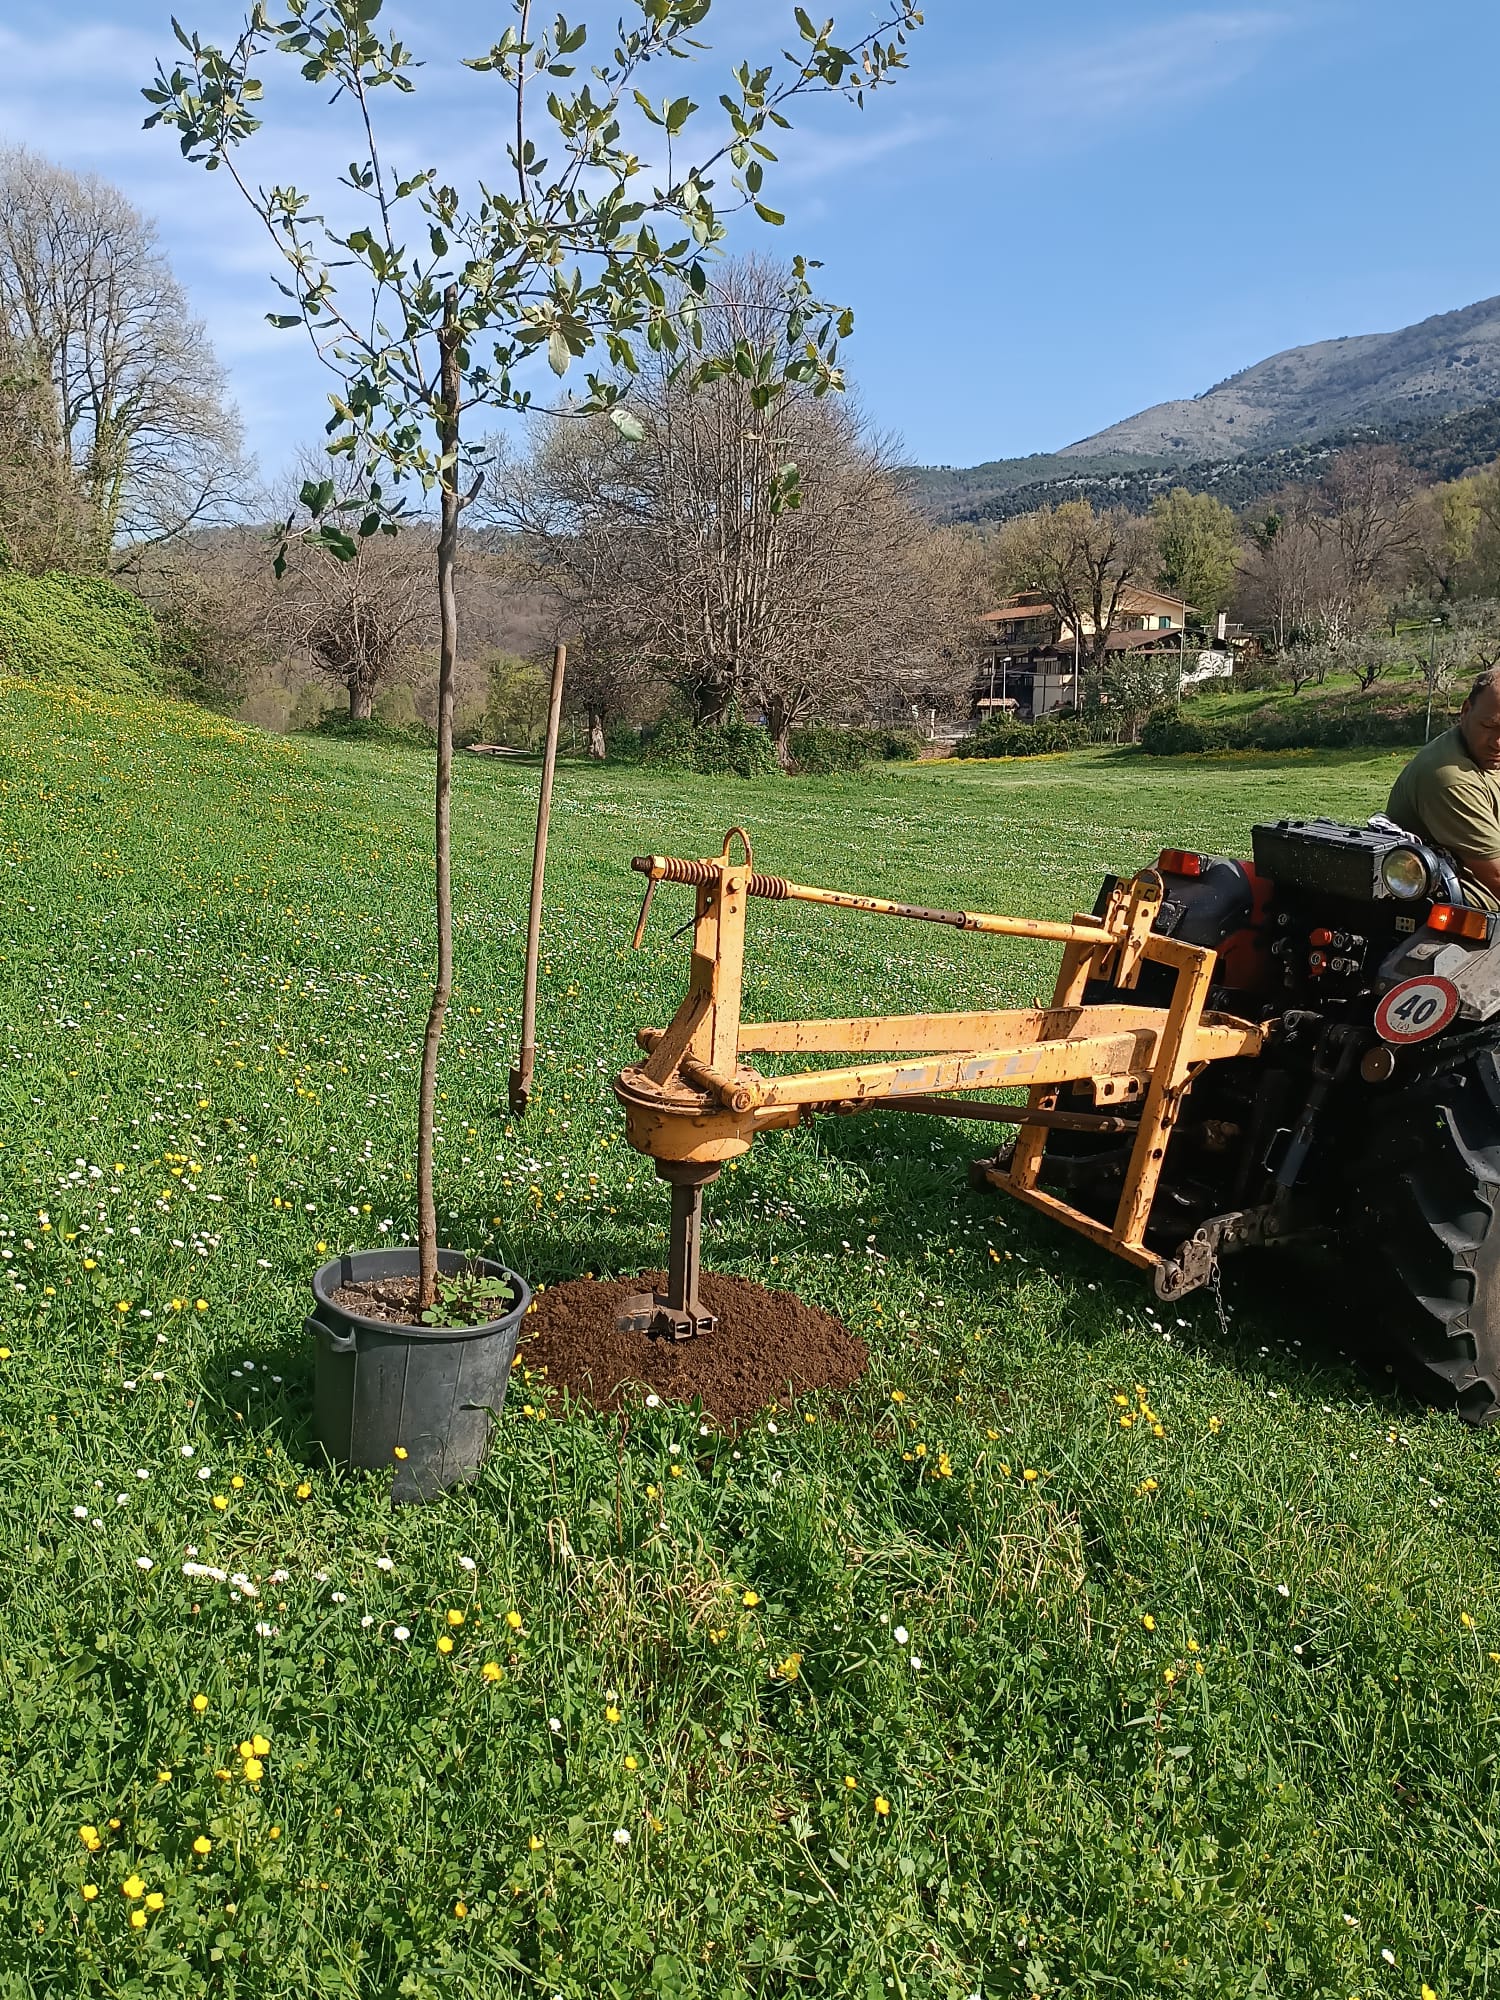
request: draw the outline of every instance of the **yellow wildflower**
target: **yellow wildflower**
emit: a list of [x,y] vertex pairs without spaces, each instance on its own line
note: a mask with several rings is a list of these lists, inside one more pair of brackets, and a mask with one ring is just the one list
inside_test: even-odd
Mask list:
[[1141,1622],[1144,1629],[1148,1632],[1154,1631],[1156,1627],[1156,1622],[1153,1615],[1148,1613],[1142,1616]]
[[208,1697],[201,1693],[193,1695],[191,1706],[196,1713],[201,1714],[206,1711],[209,1705]]
[[409,1456],[407,1448],[399,1445],[394,1448],[394,1457],[399,1461],[403,1461]]
[[164,1907],[165,1897],[161,1892],[151,1892],[144,1898],[144,1905],[147,1910],[153,1912],[158,1912]]
[[144,1893],[146,1886],[143,1879],[136,1873],[132,1873],[121,1883],[121,1893],[129,1900],[138,1900]]
[[454,1641],[450,1635],[444,1633],[436,1640],[437,1650],[442,1654],[450,1654],[454,1648]]
[[481,1669],[482,1677],[485,1681],[492,1683],[499,1682],[504,1676],[504,1669],[496,1661],[486,1661]]
[[81,1885],[81,1893],[85,1901],[90,1901],[96,1899],[99,1893],[98,1886],[92,1882]]
[[205,1836],[200,1834],[192,1843],[193,1851],[200,1856],[205,1856],[211,1852],[212,1842]]
[[132,1928],[139,1930],[144,1929],[148,1921],[145,1911],[137,1908],[130,1913],[129,1921]]
[[884,1796],[877,1796],[873,1803],[875,1813],[879,1816],[883,1817],[888,1815],[890,1811],[890,1803]]
[[264,1767],[262,1762],[258,1757],[252,1756],[244,1760],[243,1771],[245,1779],[252,1784],[258,1783],[264,1775]]
[[757,1607],[761,1601],[759,1594],[752,1590],[746,1590],[742,1595],[742,1603],[744,1607],[752,1609]]

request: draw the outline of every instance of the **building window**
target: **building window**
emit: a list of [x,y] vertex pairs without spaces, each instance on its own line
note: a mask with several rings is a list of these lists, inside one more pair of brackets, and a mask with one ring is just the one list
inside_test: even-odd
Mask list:
[[1172,627],[1172,620],[1170,615],[1158,615],[1156,622],[1158,630],[1170,630]]

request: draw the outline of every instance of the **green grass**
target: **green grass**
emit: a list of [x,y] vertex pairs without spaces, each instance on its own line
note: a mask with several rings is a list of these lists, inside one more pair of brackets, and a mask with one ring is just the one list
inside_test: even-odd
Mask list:
[[[1427,696],[1426,684],[1418,670],[1405,667],[1375,682],[1368,690],[1362,689],[1353,673],[1330,673],[1323,683],[1311,683],[1298,692],[1287,685],[1248,689],[1222,682],[1207,682],[1184,699],[1184,708],[1191,717],[1204,721],[1244,719],[1259,711],[1268,717],[1315,713],[1322,709],[1340,710],[1367,705],[1384,713],[1409,713],[1420,720],[1424,713]],[[1440,694],[1433,709],[1445,728],[1457,709],[1463,688],[1452,688]]]
[[[708,1260],[833,1307],[872,1343],[869,1380],[847,1403],[772,1414],[729,1441],[673,1408],[538,1421],[518,1379],[482,1480],[427,1510],[390,1511],[387,1477],[333,1478],[309,1454],[308,1275],[322,1249],[408,1236],[410,1107],[428,964],[428,764],[420,753],[261,738],[198,714],[0,686],[4,1150],[0,1152],[5,1747],[0,1994],[467,1996],[1274,1996],[1451,2000],[1495,1992],[1500,1441],[1387,1398],[1332,1350],[1322,1303],[1268,1265],[1236,1286],[1227,1334],[1201,1298],[1163,1318],[1133,1276],[1028,1215],[966,1191],[970,1137],[878,1116],[767,1138],[711,1191]],[[444,1066],[439,1185],[451,1240],[507,1257],[536,1280],[640,1268],[661,1254],[664,1194],[623,1140],[607,1080],[681,992],[683,898],[663,889],[647,950],[631,956],[636,851],[713,852],[731,820],[750,826],[762,868],[926,901],[1051,914],[1090,904],[1100,871],[1143,863],[1162,841],[1243,851],[1254,817],[1302,810],[1357,816],[1382,802],[1397,760],[1358,752],[1332,762],[1079,759],[882,773],[859,783],[746,783],[568,766],[558,775],[538,1097],[523,1128],[506,1121],[536,775],[464,760],[457,805],[460,982]],[[1050,982],[1051,954],[945,931],[755,906],[750,1007],[808,1014],[1023,1000]],[[130,1877],[164,1903],[131,1929]],[[267,1739],[257,1785],[236,1746]],[[183,1563],[244,1576],[257,1598]]]

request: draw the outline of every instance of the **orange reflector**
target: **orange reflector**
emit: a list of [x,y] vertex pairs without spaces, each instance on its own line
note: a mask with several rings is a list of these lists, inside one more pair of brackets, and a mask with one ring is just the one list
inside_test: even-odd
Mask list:
[[1476,909],[1439,903],[1433,906],[1427,920],[1427,927],[1444,934],[1484,942],[1489,938],[1489,919],[1485,913]]
[[1173,849],[1161,850],[1156,865],[1164,873],[1187,877],[1197,877],[1204,873],[1208,859],[1199,853]]

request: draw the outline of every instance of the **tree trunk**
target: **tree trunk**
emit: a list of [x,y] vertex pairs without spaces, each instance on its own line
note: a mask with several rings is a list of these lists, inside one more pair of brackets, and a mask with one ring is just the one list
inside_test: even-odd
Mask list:
[[352,721],[367,721],[372,718],[373,704],[373,688],[356,678],[352,678],[348,684],[349,716]]
[[766,721],[778,763],[784,772],[790,773],[793,767],[793,759],[790,743],[792,717],[788,703],[778,696],[772,695],[765,702]]
[[694,681],[691,690],[695,727],[717,726],[722,724],[731,705],[733,690],[732,684],[724,677],[714,674],[711,669],[703,671]]
[[460,331],[456,322],[457,291],[451,285],[444,294],[445,315],[441,338],[441,403],[440,430],[443,460],[437,566],[440,630],[435,811],[435,878],[437,925],[437,974],[424,1039],[420,1071],[418,1125],[418,1239],[421,1306],[435,1304],[437,1283],[437,1221],[434,1190],[434,1150],[437,1067],[442,1028],[452,986],[452,929],[450,811],[453,738],[454,670],[457,647],[456,565],[460,509],[458,452],[461,385],[459,359]]
[[606,745],[603,713],[599,710],[589,706],[587,713],[588,754],[591,759],[603,761],[606,756]]

